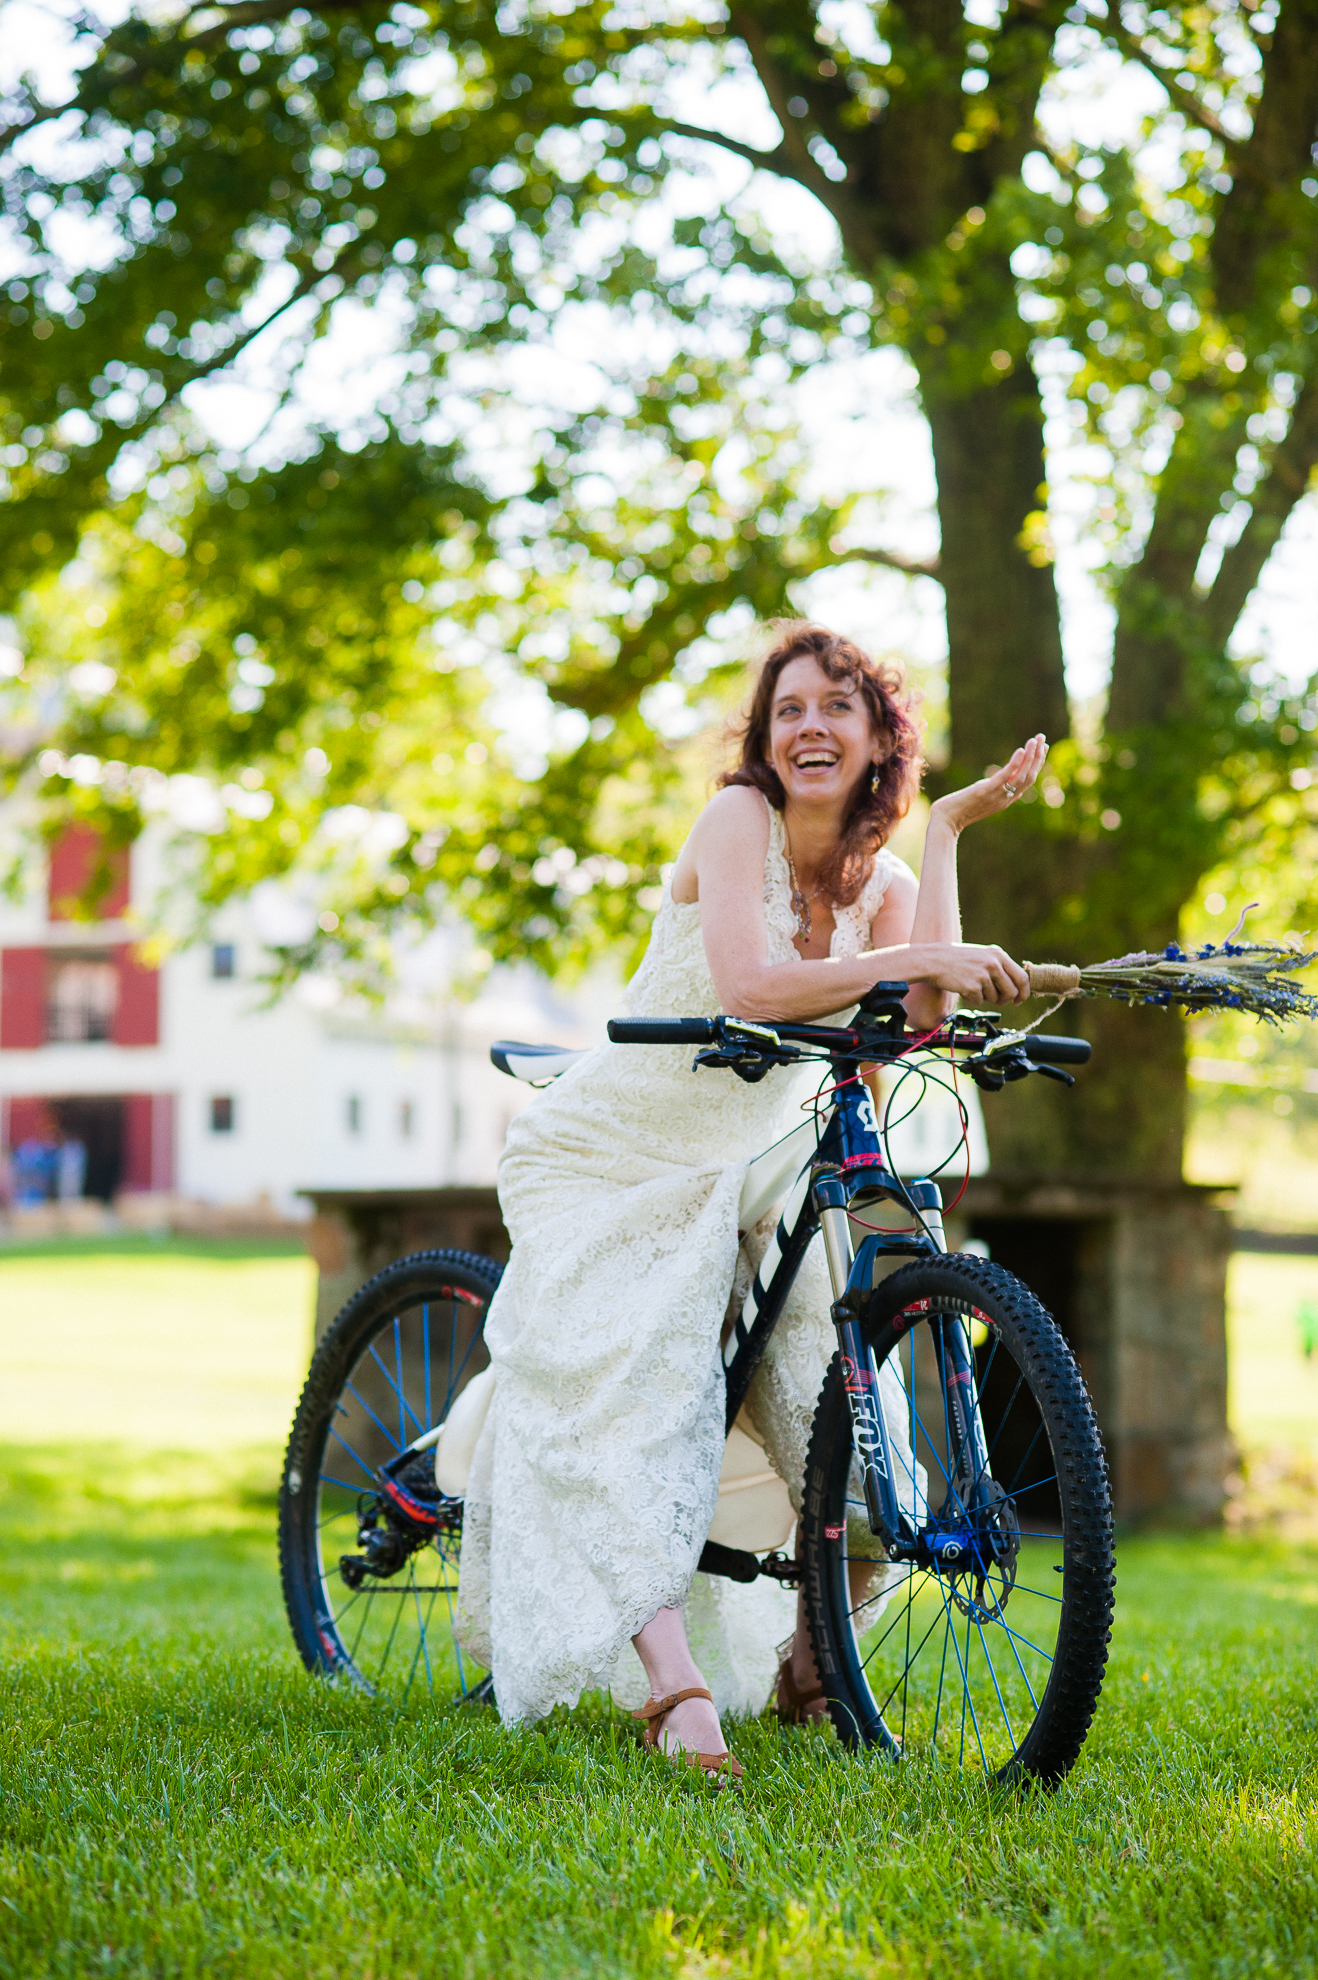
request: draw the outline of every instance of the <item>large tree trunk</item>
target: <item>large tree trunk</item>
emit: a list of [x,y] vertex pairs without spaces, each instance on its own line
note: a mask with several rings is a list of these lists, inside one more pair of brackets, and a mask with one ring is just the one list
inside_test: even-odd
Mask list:
[[949,654],[949,688],[954,774],[979,776],[988,762],[1000,763],[1029,735],[1041,730],[1055,741],[1069,733],[1057,599],[1051,562],[1032,561],[1021,539],[1029,518],[1045,509],[1042,413],[1036,381],[1027,367],[1020,366],[1004,380],[964,397],[942,397],[937,376],[922,381],[936,467],[941,538],[940,568],[945,591]]
[[[937,472],[948,633],[952,759],[948,781],[977,776],[1039,729],[1057,742],[1070,732],[1052,564],[1032,560],[1025,542],[1026,519],[1043,507],[1042,415],[1035,379],[1021,366],[1007,380],[962,398],[941,397],[937,374],[927,382],[925,397]],[[986,1100],[985,1113],[995,1169],[1020,1172],[1060,1171],[1176,1180],[1180,1174],[1185,1107],[1183,1019],[1167,1013],[1074,1002],[1050,1026],[1084,1034],[1096,1047],[1092,1066],[1070,1091],[1038,1077]],[[1037,831],[1034,813],[1016,813],[967,834],[959,853],[966,939],[999,942],[1018,958],[1093,961],[1084,924],[1097,921],[1108,943],[1159,947],[1175,934],[1175,901],[1114,899],[1109,853]]]

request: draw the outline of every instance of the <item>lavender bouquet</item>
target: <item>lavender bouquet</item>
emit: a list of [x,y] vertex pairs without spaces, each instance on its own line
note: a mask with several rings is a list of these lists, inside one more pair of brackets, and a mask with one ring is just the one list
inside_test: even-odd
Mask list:
[[1239,1010],[1273,1024],[1318,1015],[1318,998],[1293,980],[1295,974],[1316,960],[1318,952],[1274,942],[1236,942],[1229,938],[1220,945],[1209,944],[1189,955],[1172,941],[1162,953],[1135,953],[1083,968],[1057,964],[1027,964],[1033,993],[1064,998],[1102,996],[1131,1003],[1181,1007],[1189,1012]]

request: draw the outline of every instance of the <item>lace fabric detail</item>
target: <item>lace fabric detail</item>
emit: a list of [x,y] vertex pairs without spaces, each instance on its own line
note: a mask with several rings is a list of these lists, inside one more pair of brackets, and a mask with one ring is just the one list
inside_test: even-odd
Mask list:
[[[492,1669],[501,1712],[510,1723],[534,1719],[600,1685],[638,1703],[646,1687],[629,1640],[661,1607],[685,1604],[692,1646],[721,1709],[759,1710],[775,1669],[774,1646],[791,1627],[792,1598],[776,1587],[735,1588],[695,1573],[715,1506],[724,1438],[724,1393],[718,1339],[738,1263],[737,1209],[746,1163],[793,1124],[816,1078],[779,1069],[754,1086],[717,1073],[693,1073],[690,1048],[605,1045],[591,1051],[513,1120],[499,1172],[500,1201],[514,1248],[485,1327],[497,1384],[468,1485],[458,1623],[470,1654]],[[772,1460],[798,1499],[810,1418],[833,1344],[827,1284],[812,1253],[757,1379],[755,1411]],[[701,935],[699,903],[677,904],[665,893],[646,954],[623,1000],[633,1014],[685,1017],[719,1010]],[[781,816],[771,809],[763,891],[770,961],[790,960],[794,922]],[[838,913],[831,954],[861,954],[894,866],[882,852],[857,904]]]

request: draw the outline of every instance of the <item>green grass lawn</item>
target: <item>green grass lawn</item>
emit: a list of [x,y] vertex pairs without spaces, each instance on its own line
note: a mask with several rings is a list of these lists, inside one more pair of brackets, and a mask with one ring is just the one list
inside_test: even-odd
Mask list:
[[[628,1721],[596,1703],[525,1733],[506,1732],[488,1709],[377,1706],[311,1681],[294,1658],[280,1606],[272,1537],[277,1448],[307,1343],[309,1278],[302,1261],[227,1249],[133,1259],[108,1254],[0,1259],[0,1368],[25,1370],[25,1410],[5,1415],[0,1475],[8,1598],[0,1615],[6,1708],[0,1727],[0,1975],[290,1976],[290,1980],[600,1974],[805,1980],[805,1975],[1286,1974],[1317,1972],[1318,1542],[1253,1538],[1138,1538],[1120,1547],[1117,1627],[1109,1680],[1082,1763],[1055,1796],[994,1793],[977,1781],[845,1754],[829,1736],[760,1722],[732,1729],[748,1789],[718,1799],[639,1754]],[[1285,1362],[1284,1283],[1264,1258],[1237,1286],[1237,1339]],[[205,1396],[222,1380],[238,1435],[227,1436]],[[1305,1426],[1292,1396],[1266,1422]]]

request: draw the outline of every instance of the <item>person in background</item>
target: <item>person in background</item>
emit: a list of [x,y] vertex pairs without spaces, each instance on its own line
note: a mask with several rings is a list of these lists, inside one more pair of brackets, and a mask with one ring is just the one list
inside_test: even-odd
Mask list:
[[47,1201],[56,1193],[59,1157],[58,1130],[53,1115],[43,1107],[35,1125],[35,1131],[18,1144],[12,1154],[13,1178],[13,1203],[19,1207],[31,1207]]
[[60,1142],[57,1153],[56,1176],[56,1193],[61,1202],[80,1199],[84,1192],[87,1164],[87,1152],[85,1144],[75,1136],[69,1135]]

